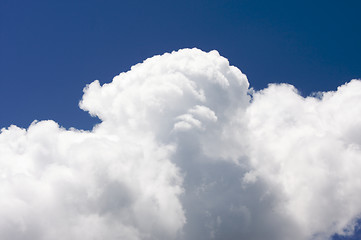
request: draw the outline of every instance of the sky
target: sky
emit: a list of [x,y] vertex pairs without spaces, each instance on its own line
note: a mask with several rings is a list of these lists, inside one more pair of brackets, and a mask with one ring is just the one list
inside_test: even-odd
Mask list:
[[304,1],[300,2],[278,1],[179,1],[104,1],[11,1],[3,0],[0,4],[0,66],[1,76],[0,101],[2,112],[0,127],[6,127],[13,123],[26,128],[34,119],[55,119],[63,126],[90,129],[96,121],[79,109],[77,105],[82,95],[82,89],[97,78],[102,83],[110,82],[113,77],[121,72],[128,71],[131,66],[155,55],[180,49],[196,47],[205,51],[217,50],[249,77],[252,88],[262,89],[269,83],[287,82],[293,85],[305,95],[318,91],[334,90],[340,85],[361,75],[360,61],[361,23],[359,16],[360,1]]
[[[339,240],[359,239],[360,194],[361,146],[361,83],[354,79],[361,79],[361,21],[359,15],[360,1],[318,1],[102,1],[12,1],[2,0],[0,7],[0,128],[4,128],[0,136],[1,191],[3,198],[0,205],[0,239],[57,239],[60,235],[72,239],[203,239],[260,239]],[[43,220],[55,215],[58,219],[51,223]]]

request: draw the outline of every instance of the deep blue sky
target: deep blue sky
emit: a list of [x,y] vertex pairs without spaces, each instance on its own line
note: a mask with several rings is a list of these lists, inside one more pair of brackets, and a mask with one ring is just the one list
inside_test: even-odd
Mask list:
[[211,1],[184,0],[180,1],[96,1],[92,0],[80,1],[32,1],[0,0],[0,127],[8,127],[11,123],[25,128],[35,119],[54,119],[63,126],[89,129],[95,121],[77,107],[84,86],[97,78],[102,83],[111,81],[114,76],[149,57],[169,51],[187,47],[196,47],[207,51],[216,49],[233,64],[246,73],[252,86],[257,89],[266,87],[269,82],[285,82],[295,85],[304,95],[321,90],[335,90],[337,86],[355,78],[361,78],[361,1],[291,1]]
[[96,1],[92,0],[80,1],[32,1],[0,0],[0,128],[15,124],[25,128],[34,120],[53,119],[66,128],[71,127],[89,129],[97,121],[78,108],[84,86],[97,78],[102,83],[111,81],[112,77],[151,56],[187,47],[196,47],[207,51],[216,49],[233,64],[246,73],[252,86],[257,89],[265,88],[269,82],[285,82],[295,85],[304,96],[314,91],[334,90],[338,86],[354,78],[361,78],[361,1],[212,1],[185,0],[179,1]]

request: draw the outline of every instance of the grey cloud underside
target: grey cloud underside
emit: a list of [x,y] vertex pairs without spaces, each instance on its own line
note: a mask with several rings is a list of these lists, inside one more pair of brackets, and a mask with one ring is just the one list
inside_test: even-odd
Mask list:
[[298,240],[327,239],[335,233],[350,234],[361,213],[361,131],[361,81],[353,80],[332,92],[319,93],[314,97],[302,98],[293,86],[285,84],[274,84],[261,91],[252,91],[245,75],[215,51],[207,53],[197,49],[185,49],[150,58],[115,77],[111,83],[101,86],[97,80],[85,88],[80,107],[103,121],[91,131],[65,130],[53,121],[34,122],[27,130],[12,126],[2,130],[0,136],[0,239],[35,239],[39,240],[78,239],[117,239],[142,240],[169,239],[184,240],[197,239]]

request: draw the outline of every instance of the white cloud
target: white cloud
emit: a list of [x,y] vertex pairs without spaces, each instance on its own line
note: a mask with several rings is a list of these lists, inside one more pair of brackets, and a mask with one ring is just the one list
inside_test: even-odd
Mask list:
[[171,236],[182,226],[185,220],[178,196],[182,191],[178,168],[167,159],[173,150],[171,146],[160,146],[145,134],[140,137],[135,135],[125,134],[121,136],[114,134],[105,135],[96,131],[88,132],[67,131],[60,128],[51,120],[32,124],[27,131],[13,126],[7,130],[3,130],[0,136],[1,152],[1,174],[0,235],[2,239],[100,239],[104,238],[115,239],[154,239]]
[[27,130],[12,126],[1,131],[0,142],[0,239],[146,239],[202,239],[307,240],[316,238],[325,239],[348,228],[352,229],[353,223],[361,213],[361,160],[361,81],[354,80],[334,92],[320,93],[315,97],[302,98],[290,84],[272,85],[259,92],[250,91],[247,77],[215,51],[206,53],[196,49],[186,49],[148,59],[115,77],[111,83],[101,86],[97,80],[85,88],[80,107],[103,121],[91,131],[65,130],[52,121],[34,122]]
[[254,95],[254,101],[247,110],[251,143],[250,159],[252,167],[258,175],[269,183],[281,187],[285,199],[280,204],[283,211],[287,211],[308,239],[314,234],[321,234],[330,235],[335,232],[341,233],[355,218],[360,217],[361,209],[360,201],[361,195],[361,177],[359,173],[361,169],[361,82],[354,80],[342,86],[335,92],[324,93],[321,99],[311,97],[303,98],[297,94],[291,85],[271,85],[266,89]]

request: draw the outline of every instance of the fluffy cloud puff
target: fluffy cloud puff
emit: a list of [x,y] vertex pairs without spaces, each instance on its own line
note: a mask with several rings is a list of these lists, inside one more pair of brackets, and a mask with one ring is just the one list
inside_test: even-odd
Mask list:
[[287,212],[297,224],[308,239],[312,237],[323,239],[335,232],[342,234],[351,231],[353,227],[353,220],[360,216],[361,210],[360,200],[361,184],[361,176],[359,172],[361,168],[361,108],[361,82],[354,80],[338,88],[336,92],[319,93],[317,97],[302,98],[293,87],[285,84],[268,86],[270,87],[254,94],[254,100],[247,110],[248,126],[252,146],[249,153],[251,165],[254,170],[248,174],[248,181],[254,179],[258,176],[269,183],[280,187],[285,198],[281,204],[281,209]]
[[355,222],[361,213],[361,149],[361,81],[354,80],[340,87],[334,92],[319,93],[312,97],[302,98],[294,87],[286,84],[272,85],[261,91],[252,91],[245,75],[214,50],[208,53],[195,49],[185,49],[148,59],[115,77],[111,83],[102,85],[96,80],[85,88],[80,107],[103,121],[90,131],[61,128],[53,121],[34,122],[27,130],[12,126],[0,132],[0,239],[143,239],[215,239],[294,240],[326,239],[335,233],[346,234],[352,232]]

